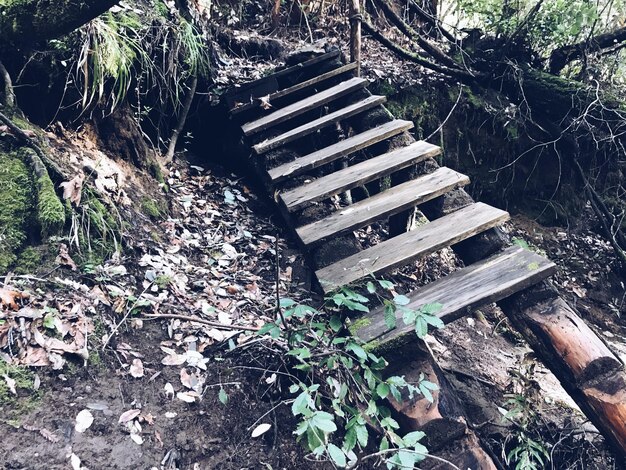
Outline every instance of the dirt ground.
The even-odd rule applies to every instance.
[[[170,176],[171,217],[133,227],[128,254],[95,275],[79,274],[65,268],[55,271],[56,279],[70,279],[93,292],[97,286],[104,294],[98,302],[92,296],[75,294],[80,287],[27,277],[20,288],[31,291],[31,307],[44,299],[49,306],[75,302],[78,295],[94,328],[89,341],[89,361],[67,355],[63,369],[37,368],[37,387],[17,389],[18,396],[0,407],[2,442],[0,446],[0,468],[13,469],[273,469],[330,468],[329,464],[309,461],[292,434],[296,424],[289,411],[289,394],[272,375],[277,354],[259,344],[251,332],[232,333],[228,326],[255,327],[270,318],[275,292],[274,248],[279,247],[281,266],[279,285],[283,296],[305,298],[307,274],[293,240],[282,237],[271,207],[251,191],[244,181],[217,168],[180,165]],[[460,319],[428,341],[465,403],[471,424],[499,456],[510,427],[502,422],[498,409],[511,385],[511,374],[529,355],[529,350],[493,306],[472,317]],[[623,296],[619,298],[621,282],[608,268],[610,249],[591,232],[543,228],[519,216],[506,228],[562,263],[555,279],[563,292],[573,298],[605,337],[619,345],[624,336],[624,320],[607,306],[609,302],[623,312]],[[601,439],[584,420],[551,373],[539,365],[533,379],[540,385],[539,404],[547,441],[554,444],[556,468],[616,468]],[[151,292],[153,302],[143,313],[191,315],[224,327],[194,324],[174,318],[159,322],[118,304],[110,284],[135,292]],[[77,415],[87,409],[94,421],[84,432],[77,432]],[[267,433],[252,439],[252,430],[261,423],[272,425]],[[145,282],[157,276],[167,280],[161,283]],[[582,430],[582,434],[567,436],[568,429]],[[108,333],[118,326],[119,334],[109,339]]]

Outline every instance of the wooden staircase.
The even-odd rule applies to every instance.
[[[410,122],[393,119],[284,163],[276,165],[260,161],[264,154],[300,140],[332,125],[349,128],[351,119],[384,103],[386,97],[363,94],[368,80],[350,76],[356,68],[353,64],[343,65],[337,60],[338,54],[335,50],[251,83],[227,96],[232,118],[237,119],[245,136],[250,139],[252,154],[272,192],[277,194],[287,223],[293,227],[304,249],[310,252],[321,244],[413,208],[469,183],[468,177],[444,166],[399,184],[391,183],[385,190],[340,208],[324,217],[302,224],[297,215],[306,208],[353,189],[390,176],[440,154],[441,148],[426,142],[417,141],[351,165],[346,161],[353,155],[409,131],[414,125]],[[404,266],[419,258],[455,244],[501,224],[508,219],[509,213],[482,203],[475,203],[329,264],[316,267],[315,274],[324,293]],[[481,306],[504,298],[546,278],[554,272],[555,265],[543,257],[518,247],[512,247],[487,259],[461,269],[408,295],[412,307],[418,308],[426,303],[437,302],[444,306],[438,315],[444,322],[449,322]],[[399,326],[391,330],[386,326],[381,309],[366,314],[363,328],[355,333],[373,346],[379,347],[402,336],[414,334],[409,327]],[[281,83],[281,79],[291,75],[292,83]],[[317,177],[306,183],[304,175]]]

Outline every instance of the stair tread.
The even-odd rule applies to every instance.
[[[406,264],[420,257],[434,252],[440,249],[454,244],[502,223],[508,219],[509,213],[482,203],[475,203],[421,226],[414,230],[389,239],[319,270],[316,275],[325,293],[370,275],[374,275]]]
[[[297,92],[321,83],[332,78],[353,70],[358,66],[355,62],[339,67],[330,71],[294,85],[288,88],[269,94],[266,101],[271,104],[276,101]],[[231,109],[230,112],[233,116],[249,110],[259,107],[261,103],[259,99],[261,97],[254,97],[253,101],[243,104]]]
[[[407,146],[367,160],[317,179],[312,182],[285,192],[280,195],[289,211],[296,211],[311,203],[319,201],[342,192],[362,185],[439,154],[441,148],[423,141],[418,141]]]
[[[257,154],[262,154],[268,151],[286,144],[332,124],[348,118],[386,102],[386,97],[376,95],[372,95],[362,100],[352,104],[293,129],[273,138],[269,139],[252,146]]]
[[[290,74],[299,71],[301,71],[311,66],[315,65],[324,61],[332,59],[339,56],[340,50],[336,50],[323,54],[308,60],[283,69],[261,78],[247,82],[238,87],[232,89],[226,96],[228,99],[242,94],[246,91],[254,88],[264,83]]]
[[[394,120],[359,134],[353,136],[290,162],[279,166],[268,171],[272,182],[276,183],[289,177],[297,175],[350,154],[399,134],[412,128],[414,124],[410,121],[398,120]]]
[[[297,234],[305,245],[311,245],[327,239],[365,226],[377,220],[381,220],[435,198],[445,193],[469,183],[468,177],[448,168],[442,167],[433,172],[401,184],[344,208],[323,219],[296,229]]]
[[[368,80],[358,77],[354,77],[330,88],[312,95],[260,118],[242,125],[243,132],[247,136],[266,130],[273,126],[284,122],[294,117],[314,109],[332,101],[340,98],[359,89],[363,88],[369,84]]]
[[[503,299],[545,279],[555,272],[557,266],[549,260],[535,253],[517,246],[513,246],[494,256],[459,270],[445,277],[431,283],[407,295],[411,302],[404,307],[416,310],[427,304],[439,303],[443,306],[435,315],[446,323],[453,321],[474,309]],[[403,324],[401,311],[396,312],[396,329],[391,329],[385,324],[383,308],[379,308],[361,317],[363,326],[354,333],[365,342],[375,341],[378,347],[405,335],[414,334],[414,326]]]

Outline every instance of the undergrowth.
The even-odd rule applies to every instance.
[[[398,423],[393,417],[387,400],[399,401],[420,396],[431,402],[437,386],[422,374],[416,383],[408,383],[404,376],[389,376],[385,374],[387,361],[350,333],[344,322],[349,312],[368,312],[370,299],[351,288],[343,288],[328,297],[319,309],[284,298],[280,299],[276,322],[267,323],[258,333],[273,350],[280,350],[284,359],[283,367],[277,373],[286,380],[291,397],[287,402],[293,415],[298,421],[294,434],[314,458],[331,460],[336,467],[350,467],[360,462],[372,459],[380,460],[389,468],[410,468],[428,457],[428,449],[422,444],[425,434],[419,431],[402,434]],[[425,305],[418,309],[407,308],[408,299],[401,295],[393,295],[393,283],[382,280],[367,282],[367,291],[384,303],[386,323],[395,326],[396,312],[402,313],[403,322],[414,327],[418,337],[425,337],[430,326],[440,327],[444,324],[434,315],[442,306],[438,304]],[[220,390],[220,400],[227,401],[226,391]]]

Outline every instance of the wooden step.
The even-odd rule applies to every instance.
[[[439,303],[443,306],[435,315],[447,324],[482,306],[498,301],[541,281],[552,275],[556,270],[556,265],[547,259],[521,247],[514,246],[508,248],[501,253],[457,271],[417,290],[407,296],[412,301],[404,307],[417,310],[427,304]],[[396,329],[389,329],[385,323],[383,309],[379,308],[362,317],[363,321],[359,322],[364,326],[353,332],[361,339],[379,347],[397,338],[407,335],[415,335],[414,326],[403,324],[401,308],[396,313]]]
[[[278,100],[279,100],[304,89],[312,87],[330,79],[354,70],[357,66],[357,64],[353,62],[328,72],[292,86],[288,88],[272,93],[267,96],[267,102],[271,105]],[[249,110],[259,107],[261,102],[259,98],[253,98],[252,101],[238,106],[230,111],[233,116]]]
[[[445,193],[469,183],[469,178],[448,168],[443,167],[430,174],[424,175],[416,179],[406,182],[344,208],[323,219],[295,229],[304,245],[312,245],[323,241],[333,236],[337,236],[365,226],[376,220],[382,220],[400,212],[428,201]]]
[[[385,176],[431,157],[438,155],[440,151],[440,147],[420,141],[410,145],[362,162],[317,179],[312,182],[281,194],[281,198],[289,211],[297,211],[310,204],[327,198],[331,196],[362,185]]]
[[[236,88],[231,89],[225,96],[227,104],[230,109],[235,109],[238,103],[246,103],[255,97],[257,98],[266,94],[267,84],[270,83],[274,84],[274,88],[271,92],[276,91],[277,85],[277,79],[295,73],[303,71],[308,68],[325,61],[333,59],[339,56],[340,50],[335,50],[320,55],[311,59],[280,70],[269,75],[243,84]],[[260,93],[257,93],[257,88],[260,88]]]
[[[286,163],[268,171],[268,172],[273,183],[277,183],[289,177],[297,175],[309,170],[331,162],[341,157],[346,156],[411,129],[413,125],[411,121],[395,120],[356,135],[300,158],[292,162]]]
[[[373,95],[329,114],[321,117],[278,136],[264,141],[253,146],[256,153],[261,154],[286,144],[317,131],[325,127],[341,121],[379,105],[386,101],[386,97],[382,96]]]
[[[272,113],[250,122],[242,125],[243,132],[247,136],[266,130],[274,126],[289,120],[294,117],[312,110],[330,102],[340,98],[365,87],[369,84],[369,80],[359,77],[354,77],[337,85],[280,109]]]
[[[507,220],[509,216],[507,212],[482,203],[474,203],[459,210],[421,226],[414,230],[394,237],[328,266],[317,271],[316,275],[325,293],[327,293],[357,280],[402,266],[420,257],[434,252],[442,248],[452,245],[500,224]]]

